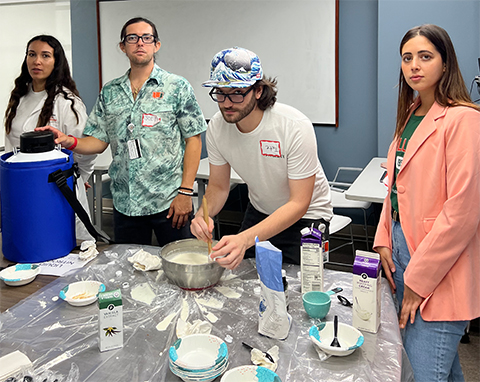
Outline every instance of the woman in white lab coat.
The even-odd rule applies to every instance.
[[[50,125],[67,134],[81,138],[87,117],[86,108],[79,96],[75,83],[71,76],[69,66],[62,45],[54,36],[40,35],[32,38],[27,44],[26,55],[21,68],[21,74],[16,78],[14,88],[11,93],[5,116],[5,152],[13,151],[14,147],[20,147],[20,135],[25,132],[33,131],[36,127]],[[89,156],[74,154],[74,160],[79,164],[80,177],[77,181],[77,198],[85,209],[89,213],[86,190],[89,186],[87,181],[93,170],[95,156]],[[77,216],[76,223],[76,235],[79,240],[92,239]]]

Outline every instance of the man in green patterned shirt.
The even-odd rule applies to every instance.
[[[85,154],[102,153],[110,143],[113,158],[109,171],[114,208],[114,221],[115,243],[151,244],[152,230],[161,246],[172,241],[190,237],[190,222],[193,210],[192,199],[194,182],[201,154],[201,133],[206,130],[206,123],[191,86],[186,79],[163,70],[154,63],[154,55],[160,47],[157,30],[152,21],[137,17],[126,22],[122,29],[120,47],[130,60],[130,68],[124,76],[111,81],[104,86],[88,119],[84,132],[87,137],[78,139],[56,132],[56,142],[76,153]]]

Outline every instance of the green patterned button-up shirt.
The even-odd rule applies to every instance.
[[[113,158],[109,171],[113,201],[115,208],[124,215],[133,216],[143,216],[158,213],[168,209],[176,195],[182,179],[185,139],[206,131],[206,123],[191,86],[185,78],[167,72],[156,65],[134,101],[128,76],[129,71],[123,76],[111,81],[104,86],[87,121],[84,134],[95,137],[110,144]],[[139,144],[141,153],[140,158],[130,159],[128,142],[136,139]]]

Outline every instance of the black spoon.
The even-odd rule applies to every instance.
[[[342,305],[350,307],[354,306],[353,305],[348,299],[341,295],[337,295],[337,297],[340,301]]]
[[[334,337],[332,342],[330,345],[330,346],[335,347],[341,347],[337,338],[338,324],[338,317],[336,314],[334,317]]]

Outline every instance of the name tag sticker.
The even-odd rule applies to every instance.
[[[142,116],[142,126],[147,127],[152,127],[162,119],[158,117],[157,116],[152,114],[148,114],[144,113]]]
[[[141,149],[139,140],[137,139],[132,139],[127,142],[129,154],[129,157],[131,160],[136,159],[142,157]]]
[[[281,157],[281,153],[280,142],[278,141],[261,140],[260,142],[261,150],[261,154],[264,156]]]

